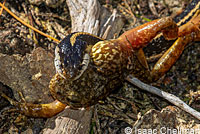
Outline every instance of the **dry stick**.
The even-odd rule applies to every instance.
[[[164,98],[173,104],[177,106],[183,110],[187,112],[199,120],[200,120],[200,113],[194,109],[189,106],[184,102],[174,95],[160,90],[160,89],[157,88],[146,84],[142,82],[138,79],[134,77],[131,75],[130,75],[125,79],[127,80],[131,83],[144,90],[149,92],[153,94],[155,94],[163,98]]]
[[[3,11],[3,8],[1,8],[0,13],[0,17]],[[3,5],[4,6],[6,1],[7,0],[4,0]]]
[[[155,5],[153,1],[154,0],[148,0],[148,4],[150,9],[153,14],[159,17],[159,15],[156,10]]]
[[[128,8],[128,10],[126,10],[133,18],[133,24],[131,25],[135,25],[136,21],[136,18],[134,14],[133,13],[131,8],[126,0],[124,0],[125,4]]]
[[[60,41],[42,32],[30,25],[26,23],[14,14],[0,2],[0,5],[3,9],[4,7],[4,11],[5,10],[12,16],[17,20],[26,26],[37,32],[42,35],[55,41],[59,43]]]

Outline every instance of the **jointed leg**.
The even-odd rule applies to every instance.
[[[163,55],[157,62],[154,66],[154,67],[151,72],[151,76],[153,81],[156,81],[157,80],[167,72],[180,56],[182,53],[185,47],[190,41],[190,37],[186,37],[188,36],[184,37],[179,37],[175,42]]]
[[[15,101],[4,94],[5,93],[0,92],[0,95],[5,98],[14,106],[15,106],[16,110],[14,111],[17,111],[27,116],[35,117],[39,117],[48,118],[53,116],[59,113],[65,109],[66,105],[62,103],[57,100],[56,100],[53,102],[46,104],[35,104],[23,102],[22,103]]]
[[[152,78],[154,81],[158,79],[167,72],[180,56],[184,49],[187,44],[194,41],[200,41],[200,33],[199,29],[200,25],[200,10],[198,11],[197,11],[193,18],[187,23],[179,28],[179,37],[175,42],[164,54],[159,60],[156,64],[151,72]]]

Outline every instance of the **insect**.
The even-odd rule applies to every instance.
[[[56,47],[55,54],[55,59],[56,73],[51,80],[49,86],[51,94],[57,100],[48,104],[39,104],[19,103],[14,101],[2,94],[6,98],[19,109],[19,111],[29,116],[42,117],[51,117],[64,109],[66,105],[70,106],[72,108],[76,108],[87,107],[96,104],[100,100],[106,97],[115,89],[121,85],[128,74],[132,74],[145,82],[150,82],[155,81],[168,71],[181,54],[185,46],[190,42],[200,40],[199,26],[200,16],[199,11],[197,11],[190,21],[178,28],[177,24],[169,17],[167,17],[152,21],[130,30],[122,34],[119,38],[110,40],[105,40],[94,35],[87,33],[79,32],[70,34]],[[165,53],[159,60],[151,71],[149,69],[142,48],[145,46],[161,31],[166,39],[177,39],[173,45]]]

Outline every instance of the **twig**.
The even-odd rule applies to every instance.
[[[102,132],[100,128],[100,123],[97,111],[97,107],[95,105],[94,112],[94,117],[96,124],[98,134],[102,134]]]
[[[156,10],[155,5],[153,1],[154,0],[148,0],[149,7],[152,13],[158,17],[159,17],[159,16]]]
[[[26,26],[37,32],[42,35],[55,41],[59,43],[60,41],[42,32],[30,25],[25,22],[18,17],[14,14],[0,2],[0,6],[3,8],[12,16],[17,20]]]
[[[3,8],[1,8],[0,13],[0,17],[3,11]],[[3,5],[4,6],[6,1],[7,0],[4,0]]]
[[[110,33],[112,29],[112,27],[114,23],[114,20],[115,22],[117,15],[116,17],[117,13],[117,10],[114,9],[112,13],[112,15],[110,15],[110,16],[102,27],[101,30],[100,35],[99,33],[100,37],[101,37],[105,39],[107,39],[107,38]]]
[[[131,11],[128,9],[127,9],[120,4],[119,5],[122,9],[123,10],[132,16],[133,20],[133,24],[132,24],[133,26],[136,22],[136,18],[134,14],[131,12],[133,11]]]
[[[125,10],[132,16],[133,20],[133,24],[131,25],[135,25],[136,21],[136,18],[131,9],[131,8],[126,0],[124,0],[125,4],[128,8],[128,10]]]
[[[183,110],[187,112],[199,120],[200,120],[200,113],[189,106],[184,102],[174,95],[160,90],[160,89],[157,88],[146,84],[142,82],[136,78],[131,75],[130,75],[125,79],[127,80],[131,83],[144,90],[149,92],[153,94],[155,94],[167,100],[173,104],[177,106]]]
[[[155,55],[153,55],[149,57],[147,57],[147,62],[153,62],[157,60],[162,57],[162,55],[165,53],[163,52],[160,53]]]

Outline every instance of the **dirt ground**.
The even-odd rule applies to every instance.
[[[142,122],[138,125],[141,128],[149,128],[150,125],[153,129],[163,125],[174,128],[181,127],[195,128],[193,127],[200,127],[200,122],[163,99],[149,93],[140,90],[127,82],[125,82],[123,87],[115,91],[100,104],[95,105],[94,112],[89,133],[92,134],[100,133],[105,134],[122,134],[127,127],[131,128],[140,121]],[[200,111],[199,99],[200,84],[200,47],[198,42],[188,45],[179,59],[166,75],[156,82],[151,84],[165,91],[173,94],[177,96],[192,107],[198,111]],[[42,66],[42,63],[34,64],[33,67],[32,71],[35,72],[34,67],[38,69],[41,67],[48,71],[49,76],[45,76],[44,80],[49,80],[54,75],[50,73],[55,68],[48,68],[48,66],[53,65],[54,51],[56,43],[34,32],[13,18],[4,10],[0,18],[0,53],[7,56],[18,55],[30,58],[29,54],[31,54],[36,48],[41,47],[43,48],[46,55],[52,55],[52,61],[45,61],[45,56],[43,60],[46,64]],[[22,19],[36,28],[60,40],[66,35],[70,33],[71,27],[71,22],[68,8],[65,0],[61,0],[55,5],[47,2],[51,0],[26,0],[28,1],[19,0],[17,1],[7,0],[5,6]],[[149,21],[166,16],[172,15],[186,6],[190,2],[187,0],[133,0],[99,0],[100,4],[111,11],[116,8],[118,12],[122,17],[125,24],[120,33]],[[24,133],[36,134],[40,133],[44,126],[47,119],[26,117],[15,112],[8,112],[8,108],[13,108],[2,96],[0,99],[0,134],[15,133]],[[17,91],[13,91],[12,88],[0,81],[0,90],[3,90],[7,95],[16,100],[20,101]],[[37,100],[37,96],[41,96],[33,94],[28,97],[25,94],[25,99],[31,102],[35,99],[34,103],[40,103],[42,100]],[[147,59],[152,57],[151,49],[145,48]],[[48,83],[41,83],[45,90],[48,89]],[[154,65],[156,60],[150,62],[150,68]],[[10,74],[12,75],[12,67],[9,67]],[[49,98],[45,103],[54,100]],[[12,61],[6,62],[6,64],[12,64]],[[50,96],[49,92],[47,91],[46,96]],[[166,121],[166,118],[170,118],[170,121]],[[23,68],[25,68],[25,63],[22,64]],[[4,63],[0,59],[0,64]],[[34,1],[35,1],[39,4],[35,4]]]

